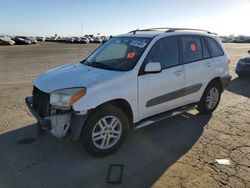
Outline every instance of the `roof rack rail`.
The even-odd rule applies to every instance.
[[[218,35],[215,33],[213,33],[209,31],[200,29],[184,28],[178,28],[162,27],[158,27],[160,28],[156,28],[142,29],[138,29],[128,32],[131,33],[136,34],[136,32],[144,31],[144,32],[148,31],[152,31],[165,30],[164,32],[172,32],[184,30],[195,31],[200,31],[205,32],[209,34],[213,34]]]
[[[153,28],[143,29],[139,29],[139,28],[135,30],[130,31],[129,33],[137,34],[135,33],[139,31],[140,31],[144,32],[143,31],[147,32],[145,31],[151,31],[164,30],[168,30],[173,28],[167,28],[161,27],[163,28]]]
[[[195,31],[200,31],[205,32],[209,34],[216,34],[217,36],[217,34],[206,30],[200,29],[185,28],[171,28],[168,30],[164,32],[173,32],[182,30]]]

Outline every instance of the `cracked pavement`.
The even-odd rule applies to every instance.
[[[220,104],[217,110],[214,112],[212,117],[204,128],[204,132],[196,144],[189,151],[189,152],[180,159],[166,171],[154,185],[153,187],[233,187],[250,187],[250,105],[250,79],[248,78],[244,79],[238,78],[234,71],[238,59],[246,54],[246,50],[250,49],[250,45],[244,44],[225,44],[225,45],[233,63],[230,66],[230,71],[233,76],[232,81],[230,85],[223,94]],[[227,165],[218,164],[215,159],[226,159],[230,160],[231,164]]]
[[[238,78],[234,71],[237,60],[246,54],[246,51],[250,49],[250,44],[225,44],[232,61],[230,68],[233,79],[230,85],[223,94],[217,110],[210,116],[198,115],[196,109],[182,115],[162,121],[154,125],[135,131],[130,131],[123,147],[113,155],[103,158],[93,158],[80,148],[80,144],[67,140],[63,141],[50,136],[37,139],[34,126],[35,120],[28,111],[24,103],[24,97],[31,94],[32,86],[32,80],[43,71],[78,60],[79,45],[68,44],[44,43],[33,46],[24,46],[0,47],[0,119],[0,187],[113,187],[191,187],[241,187],[250,187],[250,82],[249,78],[242,79]],[[124,163],[124,176],[122,185],[110,185],[105,183],[107,169],[111,163]],[[81,58],[84,58],[99,45],[90,44],[80,48]],[[217,164],[216,159],[230,159],[230,165]]]

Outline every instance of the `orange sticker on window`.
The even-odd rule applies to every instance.
[[[191,44],[191,49],[192,51],[196,51],[196,44]]]
[[[128,53],[127,58],[129,59],[133,59],[135,57],[135,53]]]

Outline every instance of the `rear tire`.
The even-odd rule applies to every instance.
[[[127,128],[129,124],[128,118],[121,109],[111,104],[107,104],[99,107],[92,112],[87,120],[80,140],[85,148],[91,155],[96,156],[106,156],[111,154],[121,147],[121,146],[124,141],[127,132]]]
[[[197,110],[202,114],[211,114],[217,107],[220,101],[221,95],[222,89],[221,91],[221,86],[218,82],[214,81],[210,83],[209,84],[205,90],[199,103],[198,106]]]

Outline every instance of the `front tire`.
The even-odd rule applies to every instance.
[[[81,137],[81,141],[86,150],[93,156],[105,156],[109,155],[119,149],[124,141],[129,123],[128,118],[121,109],[111,104],[107,104],[100,107],[93,111],[90,116],[87,120]]]
[[[215,81],[214,81],[210,83],[205,90],[199,103],[198,106],[197,110],[202,114],[211,114],[217,107],[220,101],[221,95],[221,87],[219,83]]]

